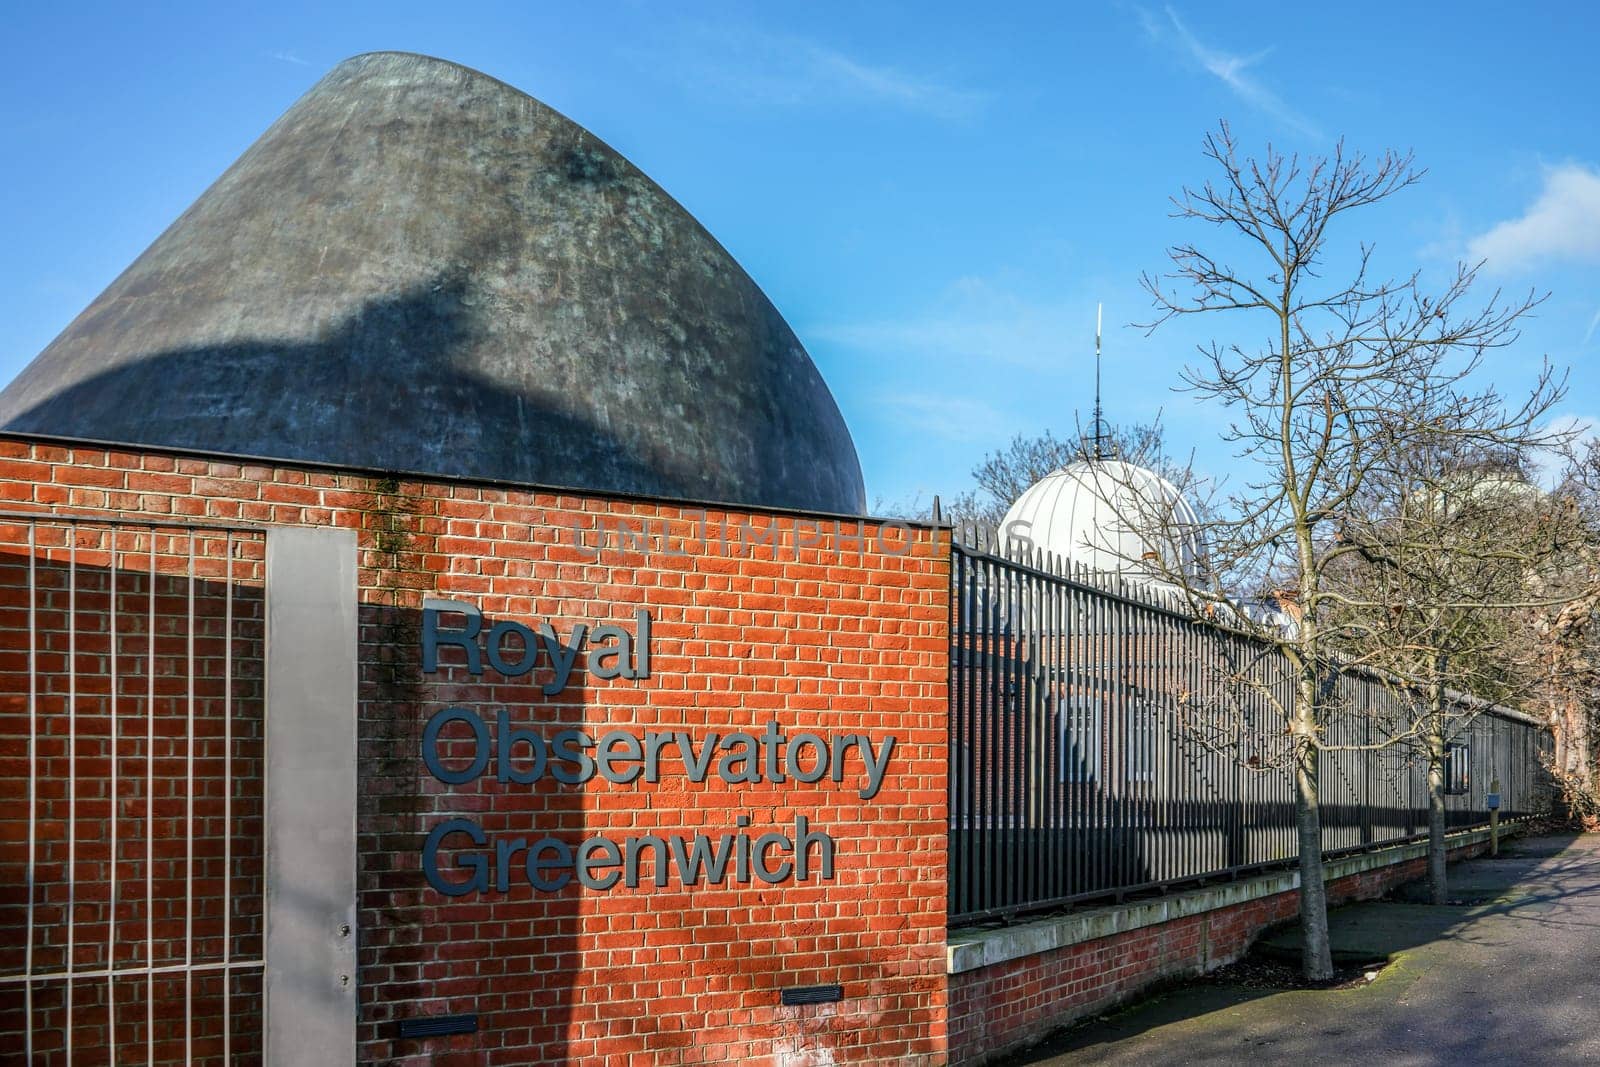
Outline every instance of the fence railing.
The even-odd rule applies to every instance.
[[[1113,576],[1088,575],[1039,554],[1026,563],[1000,555],[991,543],[961,544],[958,533],[952,560],[949,815],[949,922],[959,925],[1292,862],[1298,851],[1283,708],[1292,702],[1293,684],[1287,661],[1274,646],[1196,618]],[[1427,832],[1426,760],[1419,747],[1403,743],[1373,749],[1330,749],[1319,758],[1324,853],[1354,851],[1405,840]],[[1452,717],[1447,820],[1452,829],[1488,822],[1484,794],[1498,780],[1503,818],[1532,814],[1548,805],[1549,789],[1541,764],[1550,735],[1533,720],[1508,709]],[[1409,718],[1404,696],[1375,678],[1348,672],[1333,679],[1323,738],[1331,746],[1375,745]]]

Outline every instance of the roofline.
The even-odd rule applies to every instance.
[[[373,468],[292,458],[208,451],[171,446],[110,441],[0,429],[0,440],[13,440],[37,444],[164,455],[176,457],[266,465],[368,477],[451,484],[623,501],[638,501],[679,506],[875,524],[898,523],[913,529],[952,530],[951,521],[871,515],[662,495],[469,476],[457,476],[400,469]]]

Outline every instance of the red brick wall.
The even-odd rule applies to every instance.
[[[949,996],[951,1063],[978,1063],[1040,1039],[1055,1030],[1127,1000],[1160,980],[1203,973],[1241,958],[1262,931],[1298,916],[1298,894],[1295,890],[950,976]],[[1327,885],[1329,905],[1378,898],[1396,886],[1426,876],[1426,859],[1416,859],[1330,881]],[[1451,851],[1452,859],[1466,859],[1488,849],[1481,843]]]
[[[0,507],[345,526],[360,531],[361,634],[359,858],[362,1061],[411,1063],[654,1062],[679,1063],[944,1062],[947,547],[938,531],[865,528],[866,546],[841,541],[830,520],[747,512],[424,481],[0,439]],[[854,774],[806,785],[688,783],[667,754],[660,782],[498,785],[491,774],[468,785],[443,786],[422,765],[422,731],[430,715],[458,703],[491,721],[501,707],[525,728],[688,732],[693,738],[779,723],[784,732],[898,738],[880,793],[865,801]],[[798,814],[837,842],[833,881],[703,885],[538,893],[514,877],[509,892],[446,897],[424,884],[418,858],[426,833],[448,817],[473,818],[492,836],[612,837],[732,832],[743,815],[752,834],[791,828]],[[566,691],[546,697],[533,677],[469,676],[455,655],[433,676],[419,670],[420,609],[425,596],[470,600],[494,621],[633,625],[639,607],[654,617],[650,678],[600,680],[576,673]],[[396,1040],[396,1019],[459,1011],[479,1014],[482,1032],[435,1040]],[[845,988],[840,1004],[780,1008],[782,988],[837,982]],[[737,539],[744,523],[781,532],[779,548]],[[615,533],[619,522],[644,535],[650,551]],[[596,557],[597,526],[612,532]]]

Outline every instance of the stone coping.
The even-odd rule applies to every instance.
[[[1176,892],[1159,898],[1093,908],[994,929],[959,931],[947,939],[947,973],[952,975],[973,971],[1029,956],[1299,889],[1299,870],[1294,868]],[[1324,862],[1326,882],[1427,856],[1426,839],[1330,859]],[[1489,840],[1488,827],[1448,834],[1447,849],[1451,851]],[[1500,828],[1501,838],[1513,836],[1520,828],[1508,823]]]

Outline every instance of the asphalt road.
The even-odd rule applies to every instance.
[[[1600,835],[1565,835],[1511,841],[1497,859],[1472,860],[1452,867],[1452,897],[1462,902],[1441,907],[1402,902],[1361,904],[1337,910],[1331,918],[1335,944],[1381,947],[1392,954],[1390,963],[1366,986],[1328,991],[1273,991],[1204,983],[1165,994],[1104,1020],[1070,1031],[1013,1062],[1038,1066],[1281,1063],[1416,1065],[1525,1065],[1600,1064]]]

